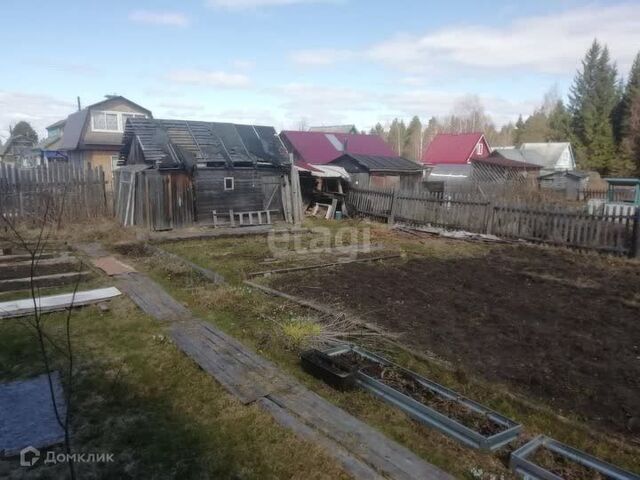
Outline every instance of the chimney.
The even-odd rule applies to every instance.
[[[77,96],[77,103],[78,111],[82,110],[81,109],[81,101],[79,96]]]
[[[348,138],[345,138],[343,149],[344,154],[345,153],[348,153],[348,140],[349,142]]]

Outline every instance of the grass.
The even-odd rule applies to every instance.
[[[76,452],[107,452],[115,454],[115,463],[78,465],[79,478],[135,479],[140,478],[169,479],[214,478],[254,479],[305,478],[347,478],[333,461],[313,445],[302,442],[290,432],[278,426],[269,415],[256,406],[244,406],[193,363],[166,338],[160,325],[142,313],[125,297],[110,301],[110,312],[101,312],[94,305],[74,311],[72,319],[73,338],[78,364],[74,402],[76,412],[73,418],[73,445]],[[43,373],[34,338],[21,320],[3,320],[0,324],[0,382],[22,379]],[[27,470],[18,466],[16,458],[0,462],[0,478],[65,478],[65,467],[46,465]],[[47,329],[55,337],[62,335],[64,313],[47,315]]]
[[[310,314],[297,306],[250,291],[241,285],[242,276],[248,272],[262,269],[261,264],[270,254],[264,238],[254,237],[246,239],[212,240],[169,244],[166,248],[198,264],[227,275],[232,284],[218,287],[202,283],[190,273],[177,281],[168,282],[162,267],[152,261],[140,262],[156,280],[199,315],[235,336],[254,349],[272,360],[319,394],[403,444],[424,458],[461,478],[477,478],[470,471],[480,469],[484,472],[483,478],[510,477],[507,449],[492,456],[471,450],[437,432],[409,419],[396,409],[387,406],[362,391],[339,393],[302,372],[298,365],[298,349],[282,335],[280,325],[293,322]],[[505,386],[483,382],[464,371],[446,369],[434,363],[419,360],[404,352],[380,345],[386,355],[401,364],[478,401],[524,424],[528,436],[544,433],[633,471],[640,468],[640,449],[592,431],[574,417],[562,422],[551,408],[520,399],[510,394]],[[399,236],[373,223],[372,240],[393,249],[399,249],[411,255],[432,256],[443,258],[486,255],[487,249],[485,245],[457,241],[436,239],[426,242],[410,236]],[[356,225],[361,228],[370,226],[363,222]]]

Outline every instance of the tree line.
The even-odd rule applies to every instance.
[[[626,83],[619,75],[616,64],[612,61],[607,47],[595,40],[586,54],[572,84],[566,105],[554,87],[545,96],[541,105],[525,119],[521,115],[515,123],[509,123],[498,129],[477,96],[469,96],[457,103],[450,115],[443,117],[431,117],[425,126],[417,115],[407,125],[402,119],[394,119],[386,129],[378,122],[369,133],[378,135],[385,139],[398,154],[419,162],[424,151],[432,139],[439,133],[483,132],[492,147],[518,145],[529,142],[572,142],[580,170],[596,170],[603,175],[640,175],[640,53],[636,56]]]

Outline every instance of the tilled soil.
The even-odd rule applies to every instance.
[[[274,287],[289,293],[327,303],[337,303],[361,317],[395,332],[403,332],[405,344],[428,350],[489,380],[509,384],[560,409],[575,412],[588,421],[636,437],[640,435],[640,268],[637,263],[613,261],[608,258],[567,253],[559,250],[519,246],[490,248],[486,256],[448,260],[433,258],[415,258],[402,262],[349,264],[336,268],[303,272],[275,277],[270,281]]]

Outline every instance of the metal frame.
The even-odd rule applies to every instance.
[[[470,447],[488,451],[494,451],[516,439],[523,427],[514,421],[494,411],[443,386],[431,381],[397,365],[375,354],[366,351],[355,346],[340,346],[324,352],[332,357],[352,351],[368,359],[386,366],[391,366],[400,370],[414,379],[423,386],[440,396],[460,404],[472,411],[486,416],[491,420],[505,428],[503,431],[488,437],[431,408],[359,371],[356,375],[356,384],[369,391],[383,400],[399,408],[410,416],[422,423],[432,427]]]
[[[527,480],[563,480],[562,478],[534,463],[529,459],[538,449],[543,447],[570,460],[599,472],[608,478],[615,480],[640,480],[640,475],[635,474],[624,470],[600,460],[584,452],[577,450],[551,438],[540,435],[510,454],[510,468],[516,473],[520,475]]]

